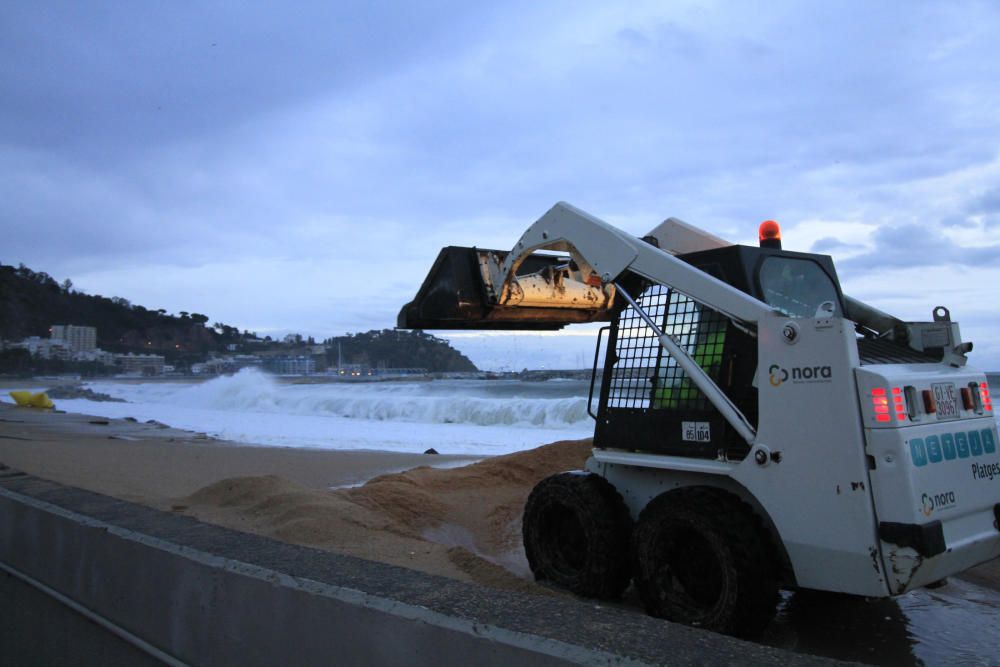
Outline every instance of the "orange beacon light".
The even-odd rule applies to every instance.
[[[765,248],[782,249],[780,225],[774,220],[765,220],[759,227],[759,246]]]

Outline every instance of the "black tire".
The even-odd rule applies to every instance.
[[[648,613],[654,616],[748,639],[758,636],[775,616],[778,591],[774,551],[759,519],[745,503],[724,491],[703,487],[688,487],[667,493],[651,501],[642,512],[633,534],[633,570],[639,594]]]
[[[632,521],[624,502],[612,485],[596,474],[576,473],[562,473],[545,478],[534,487],[525,506],[522,529],[526,555],[536,580],[545,580],[581,596],[609,599],[620,597],[631,579],[629,549]]]

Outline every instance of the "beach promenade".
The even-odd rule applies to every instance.
[[[833,661],[802,656],[640,616],[629,611],[562,596],[536,595],[487,587],[237,532],[6,470],[0,476],[0,579],[6,592],[26,583],[74,604],[101,628],[37,613],[21,613],[5,605],[4,664],[27,664],[62,656],[70,664],[315,665],[519,665],[768,664],[823,665]]]

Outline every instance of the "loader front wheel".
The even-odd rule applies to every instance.
[[[624,502],[613,486],[600,476],[581,472],[557,474],[544,479],[535,486],[525,506],[522,529],[526,555],[535,579],[542,581],[547,580],[578,595],[605,599],[619,597],[628,585],[631,577],[628,551],[632,521]]]
[[[778,589],[774,559],[768,536],[750,507],[735,497],[720,490],[702,487],[689,487],[667,493],[651,501],[642,512],[633,535],[633,567],[638,591],[649,615],[744,638],[752,638],[760,634],[775,616]]]

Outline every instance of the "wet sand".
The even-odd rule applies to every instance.
[[[438,456],[372,451],[339,451],[253,446],[213,439],[205,435],[167,427],[163,424],[134,422],[85,415],[18,408],[7,404],[0,404],[0,462],[41,477],[136,502],[159,505],[171,499],[190,494],[207,485],[225,478],[259,475],[276,475],[308,488],[325,489],[362,483],[380,473],[405,470],[421,465],[460,465],[477,459],[463,456]]]

